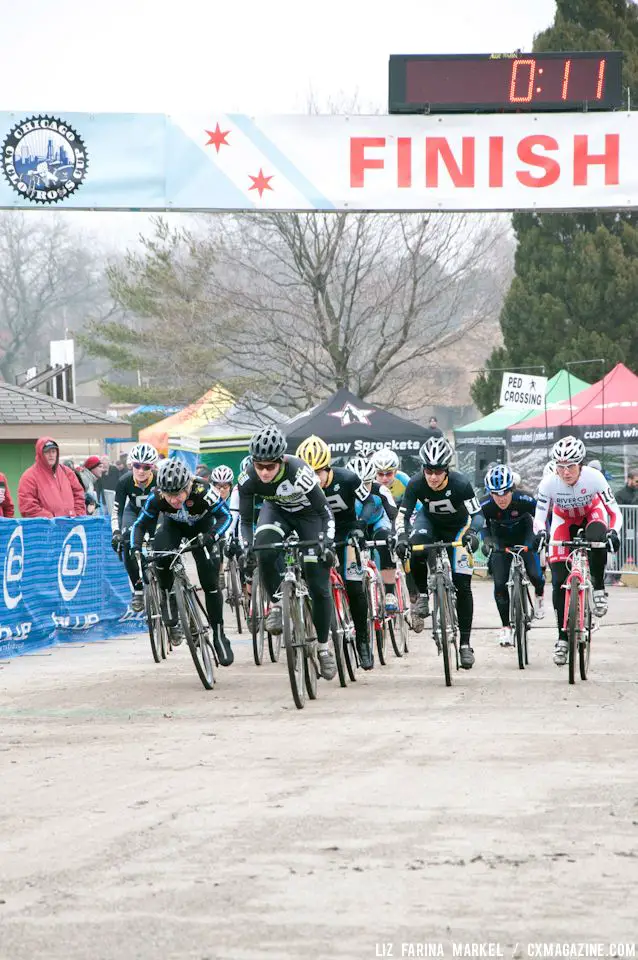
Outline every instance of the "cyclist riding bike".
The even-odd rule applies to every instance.
[[[514,639],[509,619],[509,598],[507,584],[513,555],[506,552],[506,548],[525,544],[529,549],[523,556],[526,572],[535,590],[534,615],[538,620],[544,617],[543,599],[545,583],[542,577],[537,555],[533,551],[534,536],[533,521],[537,500],[516,490],[514,475],[507,465],[497,465],[489,470],[485,477],[485,486],[488,496],[479,503],[486,524],[481,531],[484,553],[491,558],[491,571],[494,583],[494,598],[503,625],[498,638],[501,646],[514,646]]]
[[[357,522],[356,509],[370,497],[370,490],[350,469],[331,466],[331,453],[327,444],[320,438],[313,435],[304,440],[296,450],[296,455],[313,469],[333,513],[335,522],[335,539],[337,543],[345,542],[350,536],[364,539],[365,535],[362,525]],[[352,547],[344,546],[339,555],[340,564],[356,635],[356,642],[361,665],[364,670],[373,669],[374,662],[367,631],[367,616],[368,612],[366,594],[363,587],[363,572],[357,564]]]
[[[264,625],[271,634],[280,634],[283,629],[280,589],[284,571],[282,549],[267,546],[279,542],[295,531],[301,540],[323,540],[323,548],[303,548],[304,574],[308,585],[317,635],[318,658],[321,675],[324,679],[331,680],[336,672],[336,663],[328,644],[332,612],[332,600],[329,571],[334,559],[334,517],[316,475],[302,459],[286,455],[286,439],[278,428],[269,425],[253,435],[249,448],[253,462],[239,479],[241,531],[244,544],[248,550],[247,571],[254,567],[254,554],[249,551],[253,544],[258,548],[258,562],[261,580],[268,598],[273,602]],[[263,498],[255,533],[253,529],[255,496]]]
[[[407,555],[408,545],[427,544],[439,540],[449,542],[461,541],[462,547],[448,549],[454,586],[456,590],[456,606],[460,637],[459,653],[461,666],[470,670],[476,660],[470,642],[473,614],[473,598],[471,588],[472,562],[468,550],[475,551],[479,544],[478,534],[470,528],[472,517],[479,513],[480,507],[469,478],[450,468],[454,450],[444,437],[431,437],[420,447],[419,456],[424,468],[411,478],[405,493],[397,522],[398,543],[397,550],[402,559]],[[428,568],[435,565],[434,551],[423,551],[412,553],[411,568],[420,594],[413,610],[413,627],[417,633],[423,629],[423,619],[429,615],[428,590]],[[418,513],[412,530],[412,515],[419,501],[424,509]]]
[[[370,495],[364,504],[358,503],[356,511],[358,520],[363,526],[367,539],[386,541],[376,547],[379,559],[379,566],[385,590],[385,609],[389,614],[398,611],[398,603],[394,592],[396,573],[389,544],[394,541],[394,524],[398,511],[389,489],[375,480],[376,468],[372,462],[362,456],[351,458],[346,467],[356,474],[370,491]]]
[[[370,459],[376,470],[376,480],[381,484],[386,486],[390,492],[396,505],[400,507],[409,479],[408,474],[399,470],[400,463],[398,455],[388,447],[383,447],[373,453]]]
[[[127,458],[128,471],[123,474],[117,484],[111,516],[112,539],[111,543],[114,550],[123,560],[133,591],[131,609],[135,612],[141,612],[144,608],[144,602],[141,573],[136,559],[129,547],[129,532],[145,503],[155,486],[155,470],[159,457],[155,447],[147,443],[138,443],[131,449]]]
[[[209,621],[213,634],[213,643],[219,663],[225,667],[233,663],[234,656],[230,642],[223,631],[223,604],[219,584],[220,559],[216,552],[210,552],[209,548],[222,540],[231,520],[228,508],[213,486],[195,477],[183,461],[171,458],[162,461],[157,472],[156,488],[146,502],[131,530],[130,547],[133,552],[140,552],[145,532],[150,531],[161,517],[160,523],[154,537],[153,546],[156,551],[177,551],[183,538],[190,540],[202,533],[203,543],[192,551],[204,597]],[[170,566],[172,557],[157,558],[156,570],[160,587],[169,593],[171,608],[175,613],[176,605],[172,591],[174,577]],[[182,641],[181,627],[171,627],[169,631],[174,646]]]
[[[570,541],[580,528],[584,528],[586,535],[589,524],[604,525],[606,533],[605,538],[595,534],[594,541],[606,539],[607,549],[592,549],[588,555],[593,588],[594,614],[601,618],[607,611],[608,601],[604,586],[607,551],[617,552],[620,546],[619,533],[622,527],[622,514],[605,478],[599,471],[583,464],[586,457],[585,444],[576,436],[566,436],[555,443],[551,454],[556,466],[556,474],[545,473],[539,487],[534,523],[535,550],[543,549],[548,539],[546,524],[549,509],[553,510],[549,540]],[[565,592],[562,588],[568,576],[567,562],[570,552],[569,548],[549,545],[549,561],[552,571],[552,585],[553,603],[558,623],[558,638],[555,645],[554,663],[562,667],[567,661],[569,646],[567,635],[563,629]]]

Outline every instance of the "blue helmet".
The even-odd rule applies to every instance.
[[[512,472],[506,464],[497,464],[488,471],[485,477],[485,487],[487,492],[491,494],[503,494],[513,488],[514,484],[514,478]]]

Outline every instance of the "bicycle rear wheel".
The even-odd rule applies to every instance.
[[[579,586],[578,581],[574,578],[571,582],[570,586],[568,616],[568,641],[569,645],[568,660],[568,670],[569,684],[574,684],[575,680],[576,664],[578,655],[579,633]]]
[[[374,629],[377,649],[379,660],[382,665],[386,665],[387,661],[387,631],[385,613],[385,590],[383,582],[378,571],[372,586],[375,592],[376,620]]]
[[[180,620],[197,673],[205,689],[212,690],[214,686],[214,654],[210,641],[208,623],[204,624],[202,614],[195,598],[193,588],[175,582],[175,594]]]
[[[263,592],[259,575],[257,571],[255,571],[252,582],[251,597],[251,610],[250,621],[252,637],[252,644],[254,661],[257,666],[263,664],[265,635],[264,612]]]
[[[435,597],[436,599],[436,607],[433,617],[433,623],[438,616],[438,623],[439,627],[441,648],[443,655],[444,674],[446,686],[451,686],[452,680],[451,675],[450,664],[449,643],[448,634],[451,629],[451,623],[449,622],[447,596],[447,592],[444,584],[439,580],[437,584]]]
[[[282,586],[282,604],[283,636],[290,682],[294,703],[298,709],[303,709],[305,705],[304,664],[305,658],[303,624],[299,614],[298,601],[294,584],[287,580]]]
[[[584,627],[584,634],[579,643],[579,666],[580,676],[582,680],[587,680],[590,659],[591,645],[592,620],[593,616],[590,604],[589,595],[585,594]]]
[[[331,622],[331,634],[340,685],[342,687],[347,687],[347,671],[344,654],[343,633],[343,629],[333,599],[333,608]]]
[[[304,629],[304,673],[306,688],[310,700],[314,700],[317,696],[318,665],[317,658],[317,640],[316,631],[312,615],[312,610],[309,598],[304,596],[303,605]]]
[[[145,610],[152,653],[155,663],[160,663],[165,656],[162,633],[166,630],[161,612],[158,581],[151,575],[149,579],[149,583],[144,585],[144,596]]]

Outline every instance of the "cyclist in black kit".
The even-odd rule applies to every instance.
[[[407,556],[408,544],[425,544],[440,540],[448,542],[461,540],[462,548],[449,548],[453,579],[457,595],[457,612],[460,636],[460,661],[463,669],[471,669],[475,661],[470,642],[473,613],[473,599],[471,589],[472,564],[467,550],[475,551],[479,544],[478,534],[470,528],[472,516],[479,513],[480,506],[469,479],[462,474],[448,468],[454,455],[449,443],[444,437],[430,437],[418,452],[424,468],[411,478],[405,492],[397,523],[398,542],[397,553],[403,557]],[[423,618],[429,616],[428,593],[428,567],[434,563],[433,551],[411,553],[411,568],[420,594],[413,610],[413,626],[423,628]],[[418,502],[422,504],[411,531],[412,514]]]
[[[324,547],[314,551],[310,548],[304,551],[304,571],[312,603],[313,617],[317,631],[319,667],[322,677],[329,680],[336,674],[336,664],[328,643],[332,609],[329,570],[334,560],[334,520],[332,512],[315,474],[304,461],[286,454],[286,439],[278,428],[269,425],[252,436],[249,447],[253,462],[238,480],[240,503],[241,533],[248,551],[247,568],[254,567],[254,554],[249,550],[254,541],[260,547],[280,541],[294,530],[301,540],[318,540],[323,537]],[[266,629],[274,634],[283,632],[282,615],[279,591],[283,574],[281,549],[258,550],[258,561],[262,582],[269,599],[275,601],[266,620]],[[256,529],[253,536],[253,510],[255,496],[263,498]]]
[[[141,551],[145,531],[153,528],[161,516],[161,522],[154,537],[153,546],[158,551],[170,551],[178,549],[183,538],[190,540],[199,534],[203,535],[203,545],[192,551],[204,597],[209,621],[213,634],[213,643],[220,665],[225,666],[232,664],[234,657],[229,639],[224,635],[222,595],[219,586],[220,555],[209,548],[222,540],[231,522],[230,511],[213,486],[193,476],[184,462],[178,459],[165,459],[158,468],[156,488],[146,502],[131,530],[130,547],[133,552]],[[156,569],[160,586],[165,591],[171,591],[173,584],[173,573],[170,569],[171,557],[158,558]],[[172,644],[180,643],[182,638],[181,629],[170,628]]]
[[[147,443],[138,443],[131,450],[127,459],[129,470],[120,477],[116,487],[113,507],[111,515],[112,547],[123,561],[133,590],[131,608],[135,613],[143,610],[144,604],[141,575],[135,555],[131,553],[128,534],[155,485],[155,470],[159,457],[155,447]]]

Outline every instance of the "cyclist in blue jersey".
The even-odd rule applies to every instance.
[[[389,490],[397,506],[400,507],[410,476],[399,469],[400,462],[396,453],[388,447],[384,447],[374,452],[370,459],[376,470],[376,478],[379,483],[385,485]]]
[[[373,462],[357,455],[347,463],[347,468],[357,475],[364,484],[374,488],[365,503],[356,505],[358,523],[365,525],[366,536],[370,539],[390,541],[393,536],[394,524],[398,509],[388,488],[381,484],[375,482],[376,468]],[[396,612],[398,606],[395,591],[395,565],[388,545],[377,546],[380,563],[380,570],[385,589],[385,605],[387,613]]]

